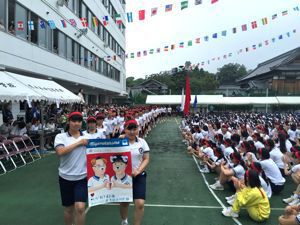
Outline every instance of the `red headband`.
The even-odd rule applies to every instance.
[[[130,120],[126,121],[124,126],[126,127],[131,124],[138,125],[137,121],[135,120]]]
[[[262,170],[256,167],[254,162],[251,163],[251,168],[259,173],[262,171]]]
[[[92,116],[90,116],[89,118],[88,116],[87,122],[92,122],[90,121],[96,122],[96,118]]]
[[[258,151],[259,154],[262,155],[262,152],[263,148],[259,148]]]
[[[295,153],[296,158],[300,160],[300,154],[297,150]]]
[[[75,112],[71,112],[68,116],[69,121],[70,119],[70,118],[74,116],[78,116],[82,117],[82,113],[77,111],[73,111]]]

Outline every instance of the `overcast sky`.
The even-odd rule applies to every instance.
[[[179,3],[183,0],[127,0],[127,12],[132,11],[134,15],[133,19],[134,23],[127,23],[126,42],[126,53],[148,50],[152,48],[161,48],[161,53],[138,58],[130,59],[130,56],[126,61],[126,69],[127,77],[132,76],[139,78],[149,74],[156,73],[167,70],[184,64],[185,61],[190,61],[194,64],[227,54],[233,52],[233,57],[223,60],[213,62],[211,61],[210,65],[205,64],[204,69],[214,73],[226,63],[238,63],[245,64],[248,69],[253,69],[259,63],[300,46],[300,12],[294,11],[293,8],[300,5],[299,0],[220,0],[216,3],[212,5],[210,0],[203,0],[202,5],[194,6],[194,0],[189,0],[189,7],[181,12]],[[250,52],[237,55],[236,53],[240,48],[250,47],[254,44],[268,40],[277,36],[276,42],[266,47],[259,48],[255,51]],[[146,19],[143,21],[138,21],[138,11],[142,9],[146,9]],[[172,51],[164,52],[162,47],[176,43],[176,49]],[[164,12],[165,5],[173,3],[173,8],[172,12]],[[151,8],[158,7],[158,12],[156,16],[151,17]],[[251,21],[257,21],[258,28],[254,30],[251,29]],[[247,24],[248,28],[248,32],[241,32],[241,24]],[[268,16],[268,25],[262,26],[261,19]],[[286,34],[288,32],[292,33],[292,29],[297,29],[297,33],[288,38]],[[220,37],[220,32],[227,29],[227,37]],[[201,43],[196,45],[194,41],[196,37],[201,37]],[[179,49],[178,43],[185,41],[185,48]],[[203,37],[207,35],[211,36],[209,42],[204,42]],[[187,41],[193,40],[193,47],[187,47]],[[237,27],[238,31],[237,34],[232,34],[232,27]],[[212,34],[218,32],[218,39],[211,39]],[[288,9],[288,16],[282,16],[281,12]],[[277,20],[271,20],[272,15],[278,13]],[[284,39],[279,41],[278,36],[284,33]]]

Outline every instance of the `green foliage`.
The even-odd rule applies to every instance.
[[[244,65],[229,63],[231,64],[227,64],[222,67],[218,69],[218,71],[216,75],[218,80],[220,84],[235,84],[237,79],[238,79],[244,76],[248,73],[246,68]]]
[[[213,94],[220,84],[231,84],[235,83],[235,80],[247,74],[246,68],[244,65],[234,64],[226,64],[222,68],[218,69],[218,73],[216,75],[207,71],[203,70],[203,68],[199,69],[200,68],[196,67],[191,71],[186,71],[181,68],[179,68],[177,73],[172,75],[170,73],[164,72],[156,74],[147,75],[145,79],[140,78],[136,80],[132,77],[127,77],[127,86],[131,87],[138,84],[143,82],[149,79],[153,79],[165,84],[166,84],[171,91],[172,95],[181,95],[182,88],[185,88],[185,76],[187,73],[190,77],[191,94]],[[190,62],[186,62],[185,67],[189,67],[191,65]]]

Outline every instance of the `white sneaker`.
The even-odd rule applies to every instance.
[[[209,169],[206,167],[203,168],[199,170],[201,171],[199,172],[204,173],[210,173]]]
[[[234,195],[227,197],[224,198],[228,201],[229,200],[235,199],[236,195],[234,193]]]
[[[218,180],[215,184],[210,186],[211,188],[211,189],[215,190],[219,190],[220,191],[224,190],[223,184],[222,186]]]
[[[229,208],[226,208],[222,210],[222,214],[227,217],[230,217],[237,218],[239,215],[232,210],[232,207],[227,207]]]
[[[293,201],[297,198],[295,195],[293,195],[288,198],[283,199],[283,202],[287,204],[288,204]]]
[[[228,204],[232,206],[234,204],[235,200],[235,197],[234,199],[228,200],[227,201]]]
[[[298,199],[294,199],[292,202],[288,203],[288,205],[293,206],[294,205],[298,205],[296,204],[300,203],[299,199],[297,198]]]

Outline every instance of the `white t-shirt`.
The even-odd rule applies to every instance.
[[[234,176],[240,180],[244,179],[245,170],[243,166],[239,164],[238,165],[232,168],[232,169],[234,172]]]
[[[148,153],[150,150],[150,149],[147,143],[144,139],[140,138],[137,137],[135,142],[133,143],[135,144],[130,144],[131,153],[132,161],[132,168],[133,170],[138,169],[143,160],[143,157],[144,153]]]
[[[88,133],[87,129],[86,131],[83,131],[83,133],[86,137],[88,139],[106,139],[106,138],[105,134],[98,129],[95,130],[97,130],[96,133]]]
[[[275,147],[270,151],[270,157],[280,169],[284,169],[284,163],[282,157],[283,159],[283,155],[279,148]]]
[[[228,130],[225,134],[221,133],[223,134],[223,138],[224,140],[229,139],[231,138],[231,134]]]
[[[110,178],[109,180],[109,175],[105,174],[103,178],[102,178],[95,176],[89,178],[88,183],[88,187],[95,187],[103,185],[105,182],[109,182]]]
[[[286,180],[285,179],[282,175],[278,167],[272,159],[265,159],[267,160],[262,160],[260,163],[262,168],[264,171],[266,175],[270,180],[273,184],[278,185],[282,185],[284,184]]]
[[[132,177],[126,174],[125,175],[123,178],[119,179],[115,176],[112,176],[111,181],[114,182],[118,183],[119,184],[132,185]]]
[[[288,152],[291,152],[292,145],[290,141],[287,139],[285,145],[286,143],[286,148]]]
[[[296,131],[294,131],[290,129],[289,129],[287,133],[288,133],[289,137],[289,139],[295,142],[296,141],[296,137],[297,137]]]
[[[214,155],[213,149],[210,147],[205,148],[203,149],[203,153],[207,156],[209,156],[207,157],[215,162],[218,158]]]
[[[254,144],[257,150],[261,148],[265,148],[264,143],[263,145],[260,141],[256,141]]]
[[[224,152],[222,153],[224,153],[224,157],[230,162],[231,161],[230,158],[230,154],[234,152],[235,151],[231,148],[233,147],[228,146],[230,147],[225,148]]]
[[[272,194],[272,192],[271,185],[268,185],[264,179],[259,175],[259,177],[261,184],[262,187],[266,193],[268,198],[271,198]]]
[[[291,170],[293,172],[291,173],[296,173],[300,168],[300,164],[296,164],[298,165],[294,165]]]
[[[63,155],[59,157],[60,161],[59,169],[59,176],[63,178],[64,179],[72,181],[84,179],[87,175],[86,166],[86,147],[84,146],[80,146],[75,149],[67,154]],[[54,143],[54,147],[62,146],[66,147],[74,143],[79,141],[84,138],[86,138],[82,132],[81,136],[77,138],[77,139],[71,136],[69,132],[64,132],[66,133],[61,133],[56,135]]]

